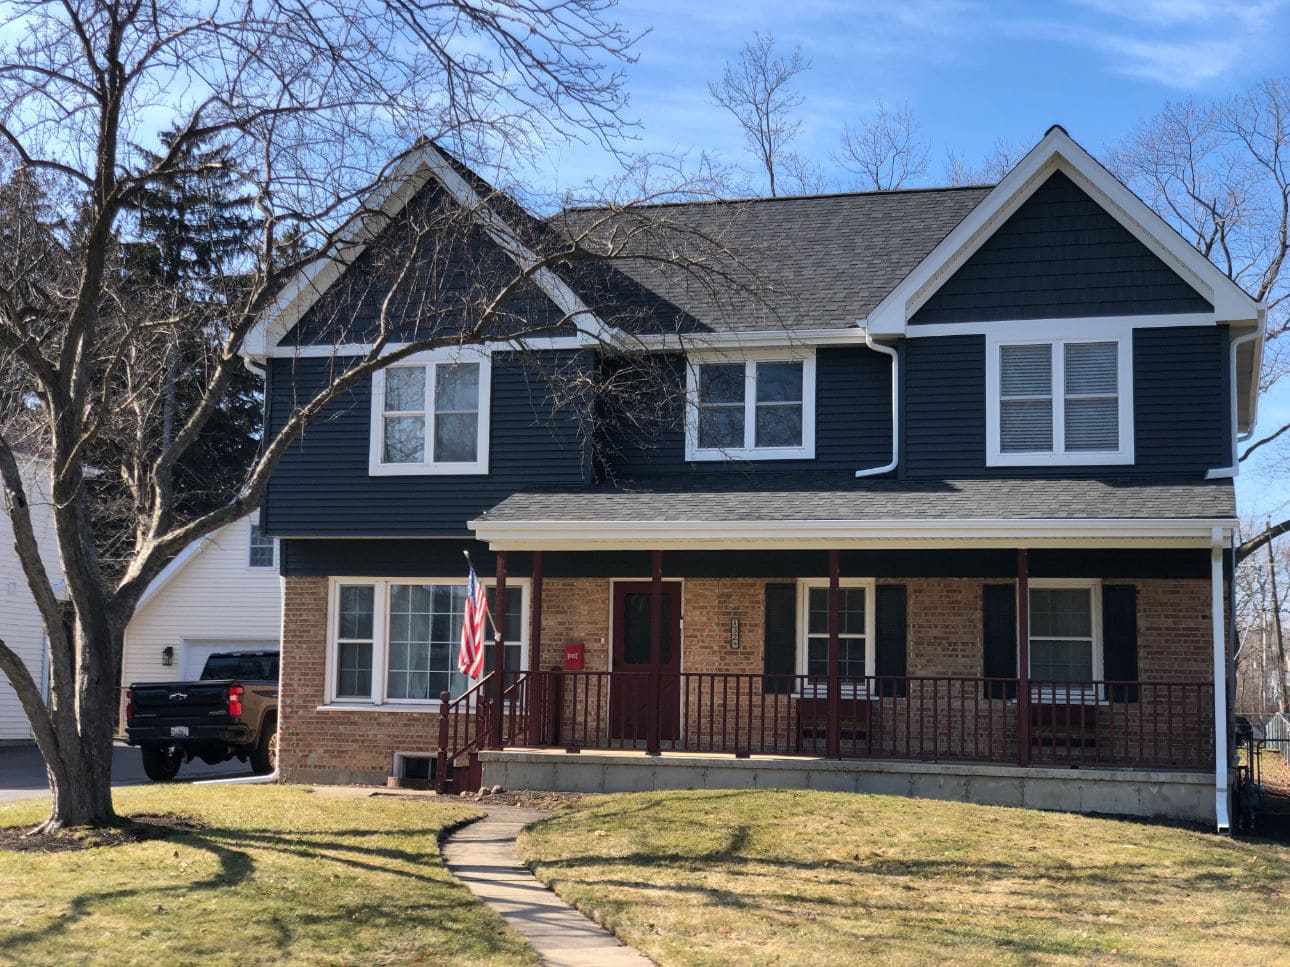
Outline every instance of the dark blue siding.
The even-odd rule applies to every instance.
[[[905,413],[904,472],[911,477],[941,477],[980,476],[985,473],[986,410],[985,405],[985,337],[981,335],[907,339],[905,344],[903,397]]]
[[[515,491],[546,486],[577,487],[590,481],[589,447],[574,414],[568,408],[552,408],[549,377],[527,361],[507,353],[493,356],[489,471],[488,475],[369,477],[370,382],[362,383],[334,404],[287,453],[272,479],[264,510],[264,523],[273,535],[370,535],[443,536],[467,534],[466,522]],[[324,383],[334,364],[325,357],[271,360],[270,427],[279,427],[293,404],[293,394],[304,400]],[[547,372],[566,366],[588,371],[592,364],[590,354],[550,353],[542,359]]]
[[[1057,477],[1203,475],[1208,469],[1224,465],[1229,458],[1226,330],[1220,327],[1174,327],[1134,330],[1135,464],[1131,467],[1084,467],[986,468],[985,336],[979,335],[908,339],[905,349],[904,473],[909,477],[983,477],[1053,476]]]
[[[1212,306],[1063,173],[1052,175],[909,320],[913,324],[1022,319],[1152,314],[1211,311]]]
[[[891,359],[862,347],[820,348],[816,356],[816,459],[807,461],[685,461],[682,421],[685,360],[679,354],[667,360],[674,389],[659,402],[659,417],[642,430],[626,432],[623,421],[610,416],[601,448],[603,474],[611,479],[640,480],[689,474],[731,474],[732,468],[742,472],[796,473],[802,471],[849,471],[887,464],[891,458]]]
[[[493,575],[496,560],[485,544],[464,540],[284,540],[282,573],[288,576],[461,577],[464,567],[461,551],[468,548],[480,576]],[[1029,572],[1036,577],[1197,578],[1209,577],[1208,550],[1076,549],[1036,549],[1029,552]],[[948,577],[1016,578],[1017,553],[1010,549],[975,550],[844,551],[839,556],[843,576],[893,578]],[[752,577],[774,579],[828,576],[828,556],[826,551],[670,551],[663,554],[664,577],[701,578]],[[651,572],[649,552],[545,552],[543,562],[544,577],[647,577]],[[531,575],[531,554],[513,551],[508,557],[508,574],[515,578]]]
[[[1224,466],[1229,460],[1230,444],[1228,374],[1226,329],[1215,327],[1140,329],[1134,332],[1135,458],[1138,469],[1153,473],[1204,473],[1206,469]]]

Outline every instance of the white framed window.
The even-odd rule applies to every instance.
[[[1064,700],[1068,692],[1072,701],[1087,701],[1095,697],[1091,686],[1070,689],[1061,683],[1100,681],[1103,675],[1103,649],[1101,629],[1101,582],[1096,580],[1054,579],[1031,579],[1029,595],[1029,674],[1036,696],[1048,700]]]
[[[1087,465],[1133,463],[1132,331],[1109,332],[1095,337],[1028,339],[988,336],[986,368],[987,416],[987,464],[993,466]]]
[[[332,578],[329,592],[326,704],[419,708],[438,708],[440,693],[446,690],[456,697],[475,683],[457,671],[466,589],[466,579],[398,579]],[[508,581],[505,639],[507,673],[523,670],[528,655],[528,579]],[[485,672],[490,671],[493,663],[493,625],[485,622]],[[483,581],[488,600],[490,619],[495,622],[493,586]]]
[[[275,554],[276,540],[264,535],[258,525],[254,523],[250,525],[248,555],[248,567],[255,568],[272,568],[275,564]]]
[[[875,667],[875,582],[867,579],[844,578],[840,580],[839,597],[839,675],[844,678],[859,678],[873,675]],[[828,648],[829,644],[828,609],[829,583],[828,579],[803,579],[798,581],[798,639],[797,660],[798,674],[817,679],[806,688],[824,695],[824,680],[828,673]],[[843,683],[843,694],[854,694],[857,690],[855,683]]]
[[[420,354],[379,371],[373,375],[369,475],[454,474],[483,474],[488,472],[491,365],[489,353],[473,348]]]
[[[692,354],[687,360],[686,460],[701,461],[741,459],[813,459],[815,448],[815,352],[805,350],[769,350],[736,355],[708,353]]]

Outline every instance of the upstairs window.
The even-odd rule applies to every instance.
[[[275,543],[273,539],[264,535],[258,525],[252,524],[250,530],[248,561],[248,566],[254,568],[273,568],[275,561]]]
[[[1131,342],[1126,337],[1091,340],[995,341],[988,346],[987,378],[988,420],[987,436],[988,464],[995,466],[1024,466],[1133,463]]]
[[[374,375],[373,388],[371,444],[369,471],[372,475],[422,474],[474,474],[487,472],[490,365],[486,354],[462,353],[452,357],[417,357],[415,362],[394,365]]]
[[[800,459],[814,456],[815,357],[765,354],[732,360],[729,356],[699,356],[690,359],[687,376],[688,416],[686,438],[686,460],[763,459]]]

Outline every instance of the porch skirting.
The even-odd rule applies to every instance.
[[[1183,819],[1212,824],[1215,820],[1214,776],[1206,773],[1131,769],[1022,767],[997,764],[964,764],[825,759],[756,755],[742,759],[693,753],[666,753],[650,757],[634,751],[569,753],[557,750],[510,749],[479,752],[484,786],[499,784],[508,789],[601,793],[688,789],[806,789],[881,794],[1072,812]]]

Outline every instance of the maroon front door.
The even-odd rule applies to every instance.
[[[655,700],[654,687],[658,688],[659,740],[679,739],[680,716],[681,604],[682,598],[680,582],[663,582],[661,588],[659,653],[656,662],[651,653],[651,612],[652,582],[615,582],[613,595],[612,676],[610,703],[610,738],[625,740],[647,740],[651,710]]]

